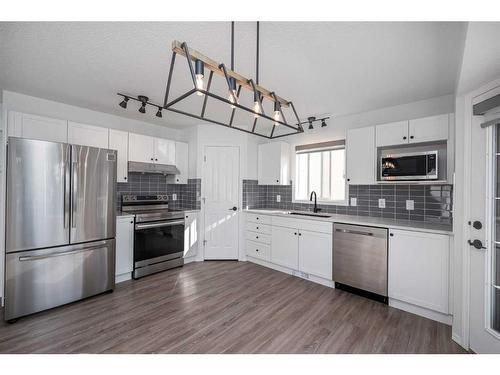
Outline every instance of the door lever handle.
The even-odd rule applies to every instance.
[[[481,241],[481,240],[476,239],[472,241],[470,240],[468,240],[468,244],[471,246],[472,246],[477,249],[486,249],[486,247],[484,247]]]
[[[229,209],[231,211],[237,211],[237,207],[235,206]]]

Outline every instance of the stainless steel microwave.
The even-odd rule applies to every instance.
[[[438,180],[438,151],[428,151],[426,152],[421,152],[398,154],[392,154],[382,155],[380,161],[380,174],[381,180],[393,181],[402,180]]]

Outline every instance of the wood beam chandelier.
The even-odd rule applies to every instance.
[[[300,133],[304,131],[298,115],[292,102],[259,85],[259,22],[257,22],[256,75],[256,80],[247,78],[234,71],[234,22],[231,22],[231,66],[229,70],[224,63],[219,63],[197,51],[188,47],[186,42],[173,41],[171,60],[163,104],[152,103],[145,95],[134,96],[118,93],[123,99],[119,106],[126,108],[129,98],[141,103],[140,113],[144,113],[146,105],[157,107],[156,117],[162,117],[161,113],[163,109],[193,118],[205,121],[269,139],[273,139]],[[187,63],[189,78],[192,87],[179,96],[172,97],[172,82],[177,55],[184,57]],[[228,110],[223,119],[213,117],[207,114],[207,110],[211,102],[218,102],[227,105]],[[202,98],[197,111],[177,108],[175,107],[194,94]],[[222,86],[229,96],[224,97],[212,91],[216,77],[223,80]],[[251,106],[246,105],[240,100],[245,92],[254,98]],[[242,125],[235,115],[238,109],[247,116]],[[267,114],[264,110],[265,105],[272,109],[272,115]],[[293,123],[288,123],[285,112],[293,118]],[[205,68],[209,71],[208,78],[205,87]]]

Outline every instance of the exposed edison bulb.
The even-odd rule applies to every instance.
[[[200,90],[204,90],[204,80],[203,82],[204,75],[202,74],[197,74],[195,75],[196,79],[196,88]],[[205,94],[201,93],[203,92],[197,91],[197,95],[199,96],[203,96]]]
[[[259,101],[258,100],[254,102],[254,108],[253,106],[254,113],[254,117],[256,118],[260,117],[261,112],[262,113],[261,109],[261,105]]]
[[[238,100],[236,94],[236,90],[232,90],[232,94],[230,93],[228,97],[229,101],[234,104],[234,103],[238,104]],[[231,105],[231,107],[232,109],[237,108],[233,105]]]
[[[275,110],[274,113],[273,117],[275,121],[274,124],[275,126],[279,126],[281,124],[277,121],[280,121],[280,112],[279,110]]]

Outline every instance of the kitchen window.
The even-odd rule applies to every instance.
[[[296,146],[295,167],[295,181],[294,201],[309,201],[310,195],[312,191],[316,192],[318,201],[323,203],[340,204],[346,204],[345,156],[345,141],[338,141],[326,142],[307,145]]]

